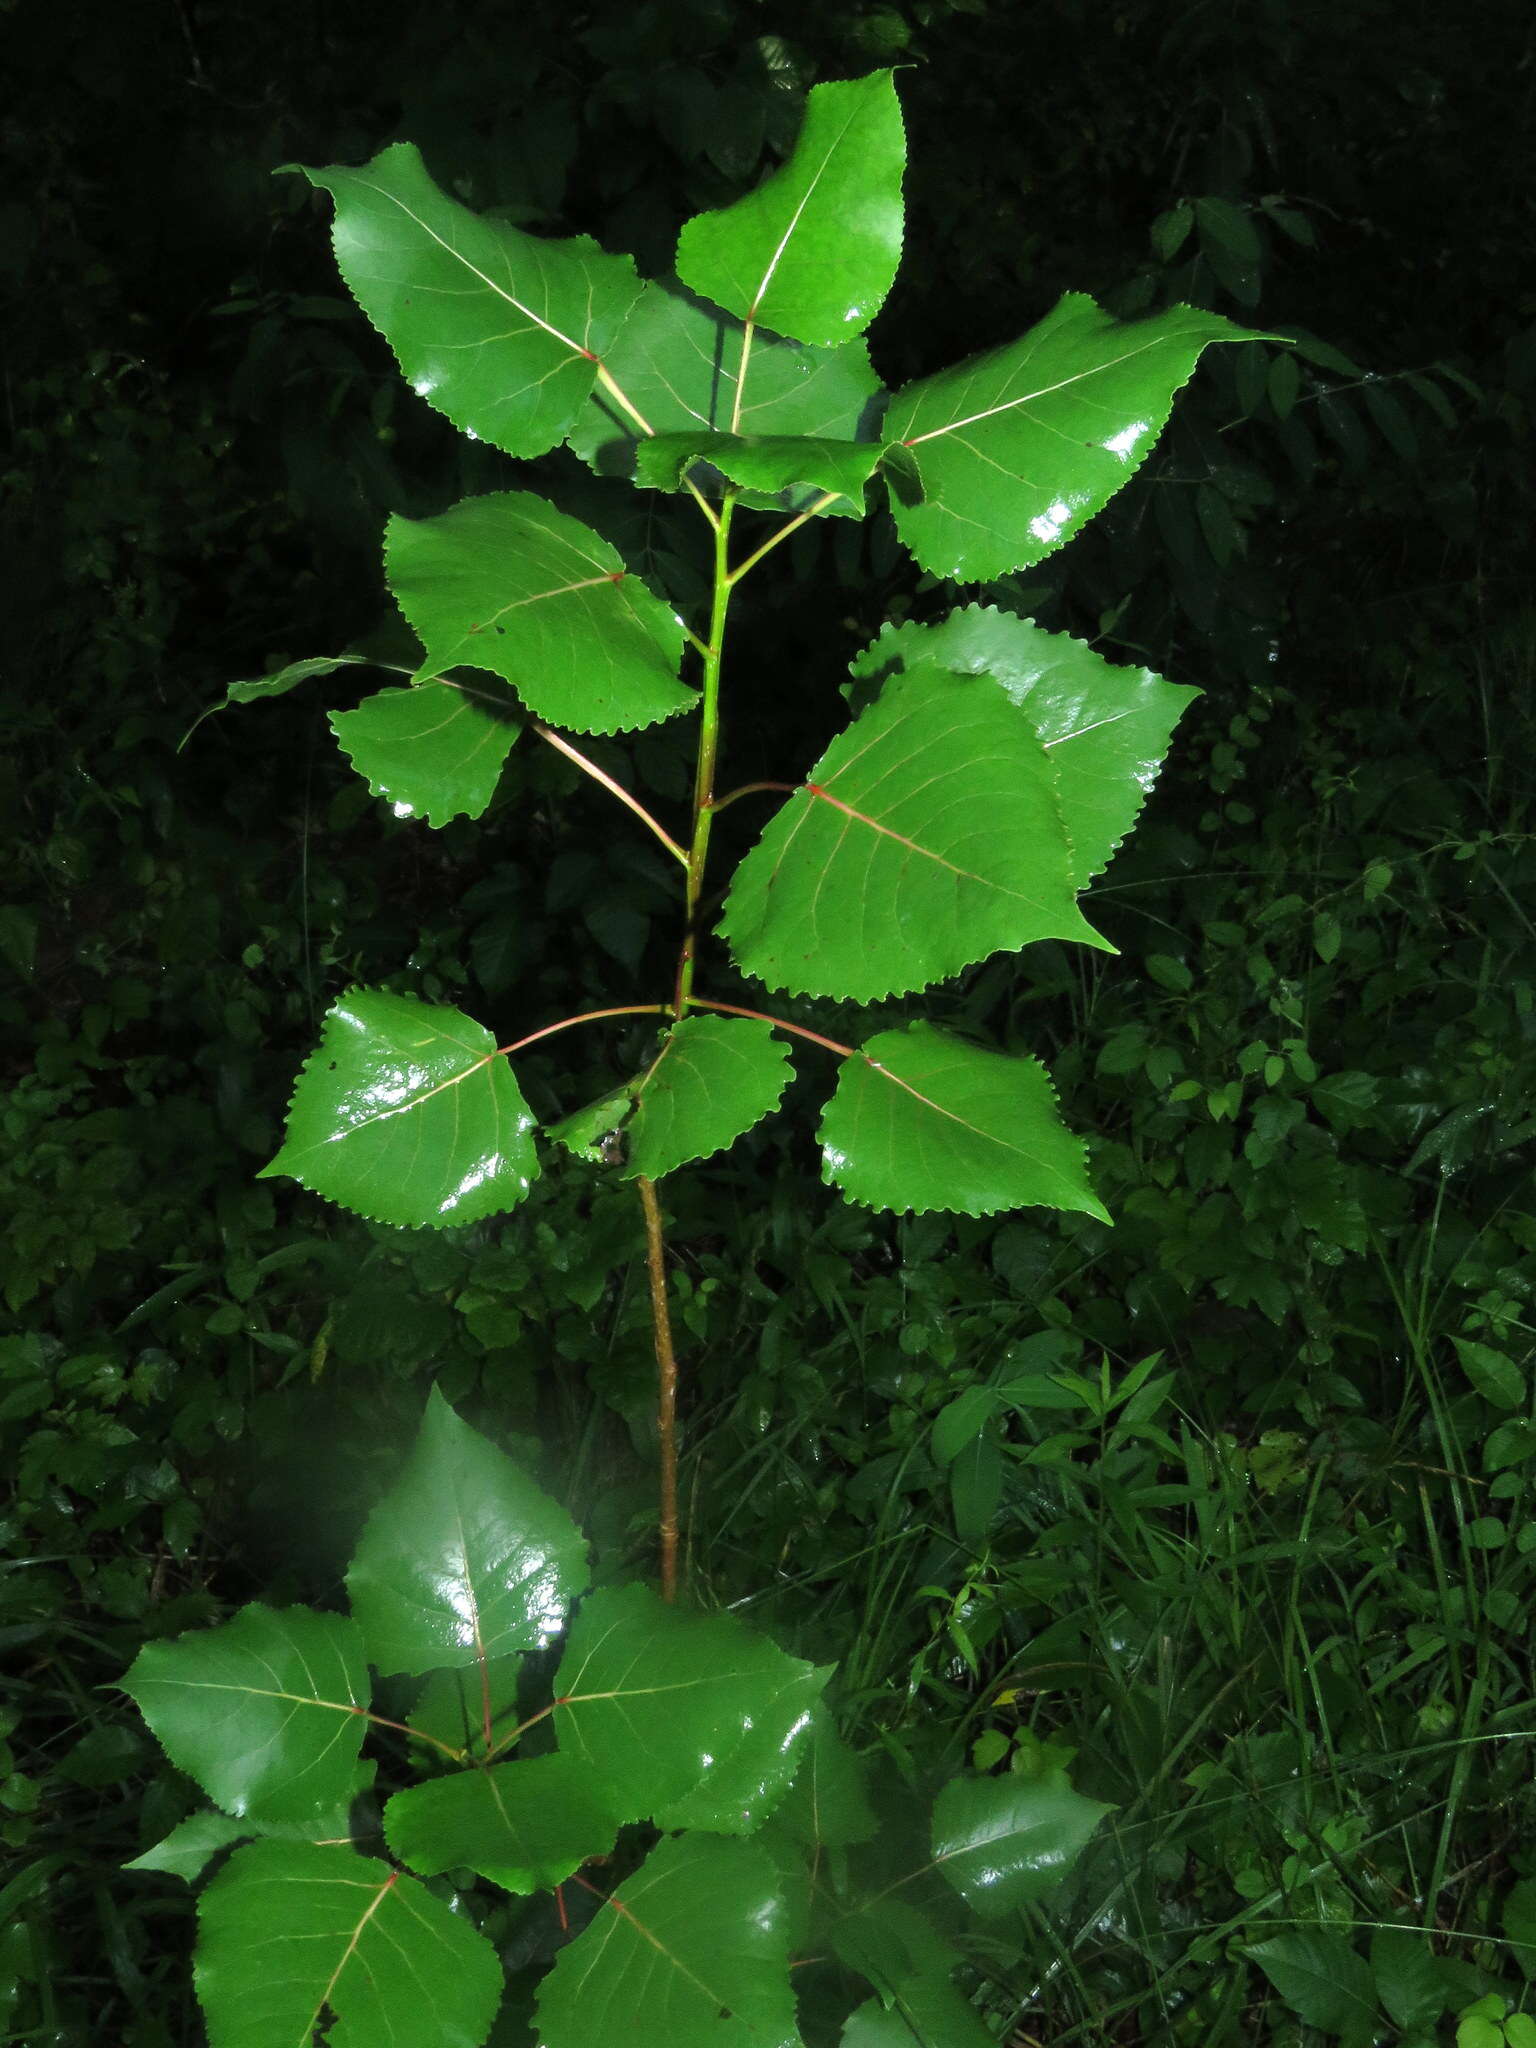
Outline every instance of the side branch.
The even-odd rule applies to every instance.
[[[541,1039],[581,1024],[618,1016],[646,1014],[651,1015],[672,1015],[672,1006],[668,1004],[646,1004],[621,1006],[568,1017],[530,1034],[517,1042],[496,1048],[496,1055],[509,1057]]]
[[[621,802],[652,832],[666,849],[687,869],[689,864],[688,853],[630,793],[561,735],[540,721],[533,720],[532,729]]]
[[[844,1045],[807,1028],[757,1010],[690,995],[686,999],[686,1007],[704,1009],[769,1023],[773,1028],[807,1040],[841,1057],[854,1057],[858,1049]]]
[[[637,1175],[637,1185],[644,1215],[652,1318],[658,1377],[659,1499],[659,1529],[663,1599],[670,1602],[676,1599],[678,1570],[677,1447],[676,1429],[677,1371],[666,1286],[665,1247],[661,1212],[653,1180]]]
[[[779,530],[735,567],[726,578],[727,584],[732,586],[743,577],[770,552],[808,521],[822,513],[844,493],[834,491],[823,493],[800,513],[785,523]]]

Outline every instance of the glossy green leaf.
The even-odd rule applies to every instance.
[[[190,1884],[196,1882],[213,1858],[236,1842],[250,1838],[254,1824],[233,1819],[220,1812],[206,1811],[189,1815],[158,1843],[121,1867],[128,1870],[151,1871],[180,1877]]]
[[[280,1822],[334,1824],[372,1773],[359,1762],[369,1691],[362,1636],[352,1619],[299,1607],[278,1611],[256,1602],[219,1627],[145,1645],[122,1682],[170,1759],[230,1815]]]
[[[851,2015],[841,2035],[841,2048],[997,2048],[997,2042],[968,2001],[947,1980],[918,1978],[897,1986],[888,2004],[879,1998],[869,2000]]]
[[[877,677],[935,663],[956,674],[988,674],[1027,716],[1054,769],[1057,802],[1071,850],[1072,880],[1081,889],[1102,869],[1133,826],[1166,755],[1173,727],[1199,691],[1167,682],[1148,669],[1114,666],[1082,642],[991,607],[959,608],[934,626],[907,624],[889,628],[851,664],[855,677]]]
[[[868,440],[884,396],[863,342],[856,339],[831,349],[814,349],[761,332],[755,332],[742,376],[744,330],[740,322],[684,292],[649,283],[609,353],[611,372],[650,431],[656,435],[734,433],[770,438]],[[568,436],[574,451],[601,474],[634,477],[643,434],[635,418],[599,385]],[[751,507],[798,511],[815,493],[810,490],[781,497],[747,490],[740,502]],[[862,506],[840,500],[831,511],[857,515]]]
[[[374,795],[388,801],[397,817],[422,817],[431,825],[440,827],[459,814],[477,819],[487,809],[518,730],[510,697],[493,694],[496,686],[458,684],[433,679],[410,688],[382,690],[352,710],[329,713],[329,722],[341,747]]]
[[[384,1808],[384,1832],[392,1852],[424,1877],[461,1867],[469,1869],[514,1893],[525,1894],[561,1883],[591,1857],[607,1854],[618,1828],[585,1766],[570,1756],[556,1754],[433,1778],[396,1794]]]
[[[1375,1984],[1369,1967],[1344,1930],[1304,1925],[1247,1947],[1246,1953],[1259,1964],[1286,2004],[1309,2025],[1358,2043],[1375,2039],[1379,2026]]]
[[[789,1656],[729,1616],[684,1613],[637,1584],[593,1593],[578,1613],[555,1683],[555,1725],[561,1750],[580,1760],[609,1792],[618,1820],[653,1818],[664,1829],[695,1827],[732,1835],[751,1831],[778,1804],[795,1772],[811,1712],[829,1674]]]
[[[333,238],[338,267],[363,311],[389,342],[411,387],[463,430],[516,456],[534,457],[557,445],[589,395],[602,357],[641,289],[630,259],[606,254],[589,237],[549,241],[477,215],[443,193],[430,177],[414,144],[397,142],[363,168],[302,169],[312,184],[333,194],[336,208]]]
[[[1082,1212],[1109,1221],[1087,1180],[1084,1145],[1061,1124],[1050,1078],[1039,1062],[982,1049],[918,1022],[879,1034],[845,1062],[820,1124],[824,1176],[856,1202],[901,1213],[942,1210],[981,1216],[1031,1204]]]
[[[462,1225],[507,1210],[523,1198],[539,1171],[532,1138],[534,1120],[490,1033],[457,1010],[379,991],[354,989],[339,999],[327,1016],[319,1046],[300,1073],[290,1111],[285,1144],[259,1177],[288,1174],[322,1197],[374,1220],[403,1227]]]
[[[719,927],[741,969],[779,989],[865,1001],[938,982],[988,954],[1047,937],[1074,939],[1111,951],[1081,916],[1050,760],[1029,721],[990,677],[955,675],[929,662],[892,678],[878,700],[839,735],[736,870]]]
[[[1167,420],[1175,392],[1187,381],[1207,343],[1253,338],[1219,315],[1179,306],[1132,324],[1115,321],[1084,294],[1072,293],[1023,338],[903,388],[893,399],[884,427],[897,531],[923,567],[937,574],[973,581],[987,580],[1038,561],[1074,536],[1136,472]]]
[[[799,1767],[777,1814],[777,1824],[810,1851],[854,1845],[870,1840],[876,1830],[876,1819],[865,1790],[865,1765],[841,1739],[826,1705],[817,1703]]]
[[[439,517],[418,521],[392,517],[385,538],[386,569],[391,590],[426,651],[422,674],[436,675],[460,663],[490,671],[511,683],[530,710],[551,723],[586,732],[613,732],[647,725],[690,706],[696,694],[677,678],[683,643],[682,624],[596,533],[532,493],[498,492],[464,500]]]
[[[880,458],[877,444],[791,436],[753,436],[702,431],[660,434],[638,444],[637,473],[639,483],[666,490],[678,490],[695,463],[704,462],[733,482],[771,495],[808,489],[817,493],[836,492],[862,510],[864,489]]]
[[[567,1607],[588,1583],[586,1543],[569,1515],[509,1458],[460,1419],[434,1387],[407,1468],[371,1514],[346,1578],[353,1614],[363,1631],[370,1661],[384,1674],[461,1667],[544,1648],[559,1633]]]
[[[430,2048],[481,2048],[502,1995],[502,1969],[494,1946],[467,1921],[413,1879],[347,1848],[263,1841],[238,1849],[200,1900],[196,1987],[207,2017],[211,2048],[307,2048],[326,2015],[333,2015],[326,2048],[381,2048],[384,2043],[430,2044]]]
[[[932,1846],[935,1862],[952,1885],[979,1915],[994,1918],[1047,1896],[1068,1873],[1110,1806],[1082,1795],[1060,1777],[1011,1777],[959,1777],[944,1787],[934,1805]]]
[[[685,1163],[710,1156],[731,1144],[777,1106],[793,1073],[787,1049],[765,1021],[693,1015],[685,1018],[669,1031],[655,1060],[641,1076],[552,1128],[549,1135],[591,1161],[613,1161],[625,1177],[659,1178]],[[621,1133],[618,1148],[607,1142]]]
[[[823,83],[811,89],[802,127],[789,160],[753,191],[724,209],[697,216],[682,229],[676,268],[684,284],[739,317],[811,345],[834,344],[862,331],[880,308],[893,282],[901,252],[905,138],[890,71],[851,81]]]
[[[626,2041],[645,2048],[799,2048],[785,1918],[772,1862],[755,1844],[689,1836],[663,1841],[576,1940],[560,1951],[538,1994],[538,2037],[543,2048],[593,2048],[597,2042]]]

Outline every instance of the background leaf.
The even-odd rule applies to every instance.
[[[959,1777],[944,1786],[934,1804],[933,1856],[947,1879],[978,1914],[993,1918],[1045,1897],[1062,1881],[1111,1806],[1082,1795],[1060,1777],[1032,1779],[1013,1774],[1005,1777]]]
[[[1060,1122],[1051,1080],[1038,1062],[984,1050],[919,1022],[879,1034],[840,1066],[838,1083],[820,1124],[824,1176],[857,1203],[898,1212],[942,1209],[980,1216],[1035,1203],[1109,1219],[1086,1180],[1084,1146]]]
[[[519,1466],[460,1419],[434,1386],[407,1468],[370,1516],[347,1576],[353,1614],[364,1633],[370,1661],[384,1674],[469,1666],[544,1648],[559,1633],[567,1607],[588,1583],[586,1543],[567,1512],[534,1483]]]
[[[693,704],[696,694],[677,678],[683,642],[681,622],[638,578],[629,574],[619,553],[588,527],[531,493],[498,492],[464,500],[437,518],[417,521],[396,517],[389,522],[384,552],[390,589],[425,648],[423,674],[436,674],[461,663],[502,676],[536,715],[574,730],[605,733],[651,724]]]
[[[906,156],[901,117],[889,71],[858,79],[812,87],[801,130],[788,162],[749,194],[725,209],[697,216],[683,228],[677,251],[677,272],[686,285],[737,316],[809,344],[835,344],[861,331],[880,308],[895,276],[902,240],[901,180]]]
[[[425,1877],[461,1867],[470,1869],[516,1895],[559,1885],[591,1857],[602,1856],[611,1848],[617,1826],[584,1764],[569,1756],[554,1754],[436,1777],[397,1793],[384,1808],[384,1833],[393,1853]]]
[[[374,2048],[390,2040],[430,2042],[433,2048],[481,2048],[503,1992],[501,1965],[492,1943],[414,1880],[346,1848],[262,1841],[238,1850],[201,1898],[197,1986],[217,2048],[272,2048],[273,2042],[308,2043],[327,2009],[336,2017],[326,2037],[330,2048]]]
[[[443,193],[430,177],[413,143],[388,146],[364,168],[303,169],[312,184],[331,193],[336,205],[333,239],[338,267],[359,305],[389,342],[411,387],[460,428],[514,456],[534,457],[557,445],[592,389],[598,363],[641,288],[630,259],[606,254],[588,236],[559,241],[536,239],[505,222],[482,218]]]
[[[352,710],[328,714],[339,745],[375,795],[389,802],[396,816],[419,816],[436,827],[456,816],[480,817],[489,805],[507,757],[518,736],[511,699],[493,694],[495,686],[469,686],[432,680],[411,688],[380,691]]]
[[[1265,1941],[1249,1945],[1246,1951],[1261,1967],[1288,2006],[1308,2024],[1353,2043],[1372,2040],[1378,2024],[1376,1997],[1371,1971],[1346,1934],[1336,1929],[1309,1926],[1290,1929]]]
[[[512,1207],[526,1194],[539,1170],[531,1135],[534,1122],[505,1060],[497,1055],[493,1036],[457,1010],[379,991],[354,989],[339,999],[327,1016],[319,1046],[300,1073],[290,1110],[285,1144],[261,1175],[288,1174],[323,1197],[380,1222],[410,1227],[464,1224]]]
[[[1252,338],[1221,316],[1181,306],[1131,324],[1114,320],[1084,294],[1070,293],[1025,337],[910,385],[894,395],[884,426],[886,444],[902,451],[892,464],[893,508],[899,535],[923,567],[936,574],[974,581],[996,577],[1040,560],[1078,532],[1136,472],[1167,419],[1175,392],[1187,381],[1208,342]]]
[[[870,1999],[850,2016],[841,2035],[841,2048],[996,2048],[995,2039],[968,2001],[945,1979],[913,1979],[896,1987],[889,2001]]]

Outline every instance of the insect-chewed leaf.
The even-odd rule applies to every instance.
[[[915,1978],[894,1986],[888,1998],[871,1998],[848,2018],[840,2039],[840,2048],[930,2048],[996,2048],[996,2039],[967,2000],[944,1978]]]
[[[772,1862],[757,1845],[692,1835],[663,1841],[582,1933],[558,1954],[538,1993],[538,2035],[545,2048],[593,2048],[595,2013],[622,2017],[621,2034],[636,2043],[668,2048],[799,2048],[795,2001],[789,1978],[787,1919]]]
[[[1110,1806],[1079,1793],[1061,1778],[965,1777],[952,1780],[937,1796],[933,1819],[933,1854],[937,1867],[974,1910],[987,1917],[999,1916],[1046,1896],[1066,1876]]]
[[[907,386],[893,398],[884,429],[895,519],[900,536],[924,568],[938,574],[976,582],[1035,563],[1071,538],[1135,474],[1168,418],[1175,392],[1188,380],[1206,344],[1254,338],[1220,315],[1178,306],[1132,324],[1113,320],[1085,294],[1071,293],[1023,338]]]
[[[590,1858],[607,1854],[618,1828],[583,1764],[560,1753],[430,1779],[396,1794],[384,1808],[384,1832],[392,1852],[424,1877],[461,1867],[471,1869],[512,1893],[526,1894],[560,1884]]]
[[[539,1170],[532,1138],[534,1120],[490,1032],[456,1010],[385,992],[354,989],[339,999],[327,1016],[319,1046],[300,1073],[290,1111],[285,1143],[259,1177],[287,1174],[323,1197],[368,1218],[402,1227],[446,1227],[470,1223],[511,1208],[526,1194]]]
[[[389,801],[397,817],[417,816],[438,827],[460,814],[476,819],[486,811],[518,731],[509,695],[497,695],[498,685],[464,686],[433,680],[409,688],[380,691],[352,710],[328,714],[339,745],[375,795]]]
[[[729,1616],[685,1614],[638,1585],[595,1592],[579,1611],[555,1683],[555,1724],[561,1749],[582,1761],[608,1793],[619,1821],[653,1817],[663,1829],[694,1827],[732,1835],[750,1832],[772,1811],[793,1777],[810,1712],[829,1674],[791,1657]]]
[[[823,1174],[855,1202],[900,1213],[936,1210],[982,1215],[1034,1204],[1110,1219],[1087,1182],[1084,1145],[1061,1124],[1050,1079],[1039,1062],[981,1049],[920,1022],[879,1034],[842,1064],[836,1089],[822,1116]]]
[[[802,128],[788,161],[753,191],[724,209],[696,216],[682,230],[677,253],[677,273],[690,288],[740,317],[810,344],[832,344],[863,331],[883,303],[899,264],[903,221],[901,187],[906,143],[890,71],[851,81],[823,83],[811,89]]]
[[[362,1637],[352,1619],[302,1608],[275,1610],[256,1602],[219,1627],[145,1645],[122,1682],[173,1763],[186,1772],[230,1815],[277,1823],[336,1822],[372,1774],[359,1761],[369,1689]]]
[[[659,1054],[643,1075],[551,1128],[550,1135],[583,1158],[603,1161],[605,1140],[622,1133],[622,1160],[615,1161],[624,1177],[660,1178],[678,1167],[726,1148],[778,1105],[792,1073],[787,1050],[765,1021],[690,1015],[671,1028]]]
[[[530,493],[504,492],[467,499],[438,517],[419,521],[392,517],[385,537],[386,568],[391,591],[426,649],[423,674],[436,675],[459,663],[487,670],[510,682],[529,709],[552,723],[586,732],[608,733],[651,724],[692,704],[696,693],[678,679],[684,632],[676,615],[625,567],[620,555],[593,530]]]
[[[410,1877],[343,1847],[262,1841],[238,1849],[201,1898],[196,1983],[215,2048],[262,2048],[311,2042],[327,2013],[335,2018],[326,2038],[330,2048],[378,2048],[385,2042],[431,2043],[433,2048],[480,2048],[491,2028],[504,1983],[496,1948],[466,1920]]]
[[[1081,641],[988,606],[961,607],[933,626],[906,624],[886,629],[851,665],[855,677],[876,677],[935,662],[955,674],[989,674],[1026,714],[1055,770],[1057,800],[1071,850],[1073,883],[1080,888],[1105,866],[1134,823],[1165,757],[1174,725],[1199,691],[1167,682],[1148,669],[1114,666]]]
[[[820,350],[757,331],[746,349],[743,324],[687,293],[649,283],[607,356],[612,375],[655,437],[719,433],[859,443],[871,436],[884,394],[861,339]],[[638,448],[646,439],[635,418],[599,385],[568,436],[573,450],[602,475],[635,476]],[[739,502],[749,507],[797,512],[817,493],[809,488],[782,496],[747,489]],[[858,515],[862,504],[840,500],[830,511]]]
[[[798,436],[752,436],[701,431],[660,434],[639,445],[636,471],[640,484],[676,491],[695,463],[705,462],[732,481],[763,493],[797,492],[797,487],[809,487],[819,493],[836,492],[862,510],[864,489],[879,460],[879,445]]]
[[[353,1613],[363,1631],[370,1661],[384,1674],[459,1667],[544,1648],[560,1630],[567,1607],[588,1582],[586,1543],[566,1510],[537,1486],[513,1461],[460,1419],[434,1387],[407,1467],[371,1514],[346,1578]]]
[[[1085,921],[1077,905],[1071,853],[1056,798],[1054,770],[1030,721],[989,677],[953,675],[930,661],[892,679],[879,699],[839,736],[737,868],[719,927],[743,971],[791,991],[864,1001],[932,984],[991,953],[1042,938],[1074,939],[1112,951]]]
[[[592,239],[545,240],[476,214],[443,193],[430,177],[414,144],[397,142],[363,168],[302,168],[312,184],[330,192],[335,200],[334,248],[342,276],[369,320],[385,335],[413,389],[465,431],[516,456],[535,457],[557,445],[589,395],[603,355],[641,289],[630,258],[605,254]]]

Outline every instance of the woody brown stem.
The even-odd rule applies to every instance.
[[[662,1595],[669,1603],[676,1598],[678,1567],[677,1449],[676,1422],[677,1370],[666,1287],[665,1250],[662,1216],[653,1180],[637,1175],[637,1184],[645,1220],[652,1318],[658,1377],[659,1513]]]

